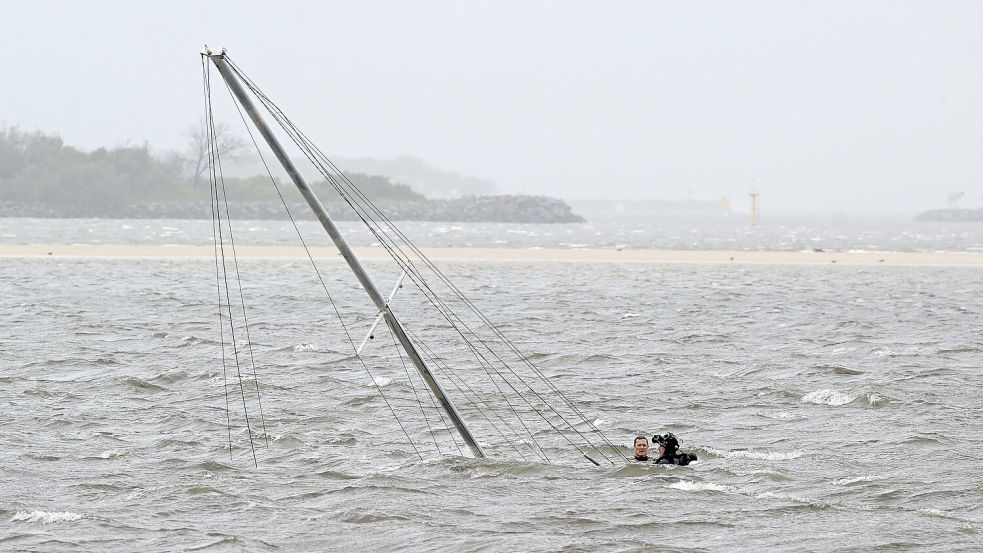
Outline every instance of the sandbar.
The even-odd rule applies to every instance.
[[[449,261],[628,263],[766,264],[791,265],[904,266],[954,266],[983,267],[983,252],[881,252],[859,251],[768,251],[700,250],[568,248],[492,248],[470,247],[428,247],[420,249],[429,259]],[[215,252],[212,245],[60,244],[0,244],[0,257],[37,258],[214,258]],[[306,253],[301,246],[236,246],[236,253],[239,258],[273,259],[282,258],[306,258]],[[357,257],[367,260],[383,258],[389,256],[383,247],[355,247]],[[342,258],[334,247],[315,247],[310,250],[315,259]],[[227,245],[226,256],[232,255]]]

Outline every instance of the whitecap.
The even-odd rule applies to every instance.
[[[869,392],[862,394],[850,394],[830,389],[821,389],[805,395],[800,400],[804,402],[822,405],[839,406],[848,404],[853,402],[859,398],[864,397],[869,405],[875,407],[888,404],[890,400],[884,396],[873,392]]]
[[[973,522],[968,520],[939,509],[933,508],[921,508],[916,510],[919,513],[923,514],[947,519],[960,521],[965,522]]]
[[[707,447],[702,447],[702,449],[708,453],[722,457],[736,459],[767,460],[775,461],[776,460],[791,460],[800,458],[806,454],[803,450],[797,450],[786,452],[752,451],[748,450],[725,451]]]
[[[783,411],[773,412],[772,413],[766,412],[759,413],[759,415],[768,418],[776,420],[788,421],[795,420],[800,420],[804,418],[800,415]]]
[[[121,457],[125,455],[125,451],[120,450],[116,449],[112,449],[110,450],[106,450],[99,454],[99,457],[103,459],[108,459],[117,458]]]
[[[22,522],[46,524],[61,522],[74,522],[83,519],[84,515],[67,511],[63,512],[53,512],[35,511],[27,513],[18,511],[11,520],[11,522]]]
[[[869,475],[867,476],[860,476],[852,478],[846,478],[835,480],[832,482],[834,485],[843,486],[861,482],[870,482],[880,480],[884,477],[873,475]]]
[[[686,491],[712,491],[730,493],[736,493],[737,489],[731,486],[724,485],[707,482],[696,482],[683,480],[669,485],[670,488]]]
[[[621,316],[621,319],[634,318],[638,317],[641,315],[634,313],[626,313]]]
[[[319,351],[317,346],[314,344],[299,344],[294,346],[293,351],[296,352],[315,352]]]
[[[374,377],[372,386],[385,387],[392,384],[396,381],[391,378],[379,377]]]
[[[874,393],[867,393],[866,396],[869,405],[874,406],[879,406],[889,404],[890,400],[884,396]]]
[[[847,404],[855,400],[859,396],[855,395],[851,395],[831,389],[821,389],[807,394],[801,398],[801,401],[809,403],[820,404],[834,406],[838,406]]]
[[[830,505],[822,501],[810,499],[808,498],[786,494],[770,492],[765,492],[755,496],[756,499],[775,499],[786,500],[818,507],[827,507]]]

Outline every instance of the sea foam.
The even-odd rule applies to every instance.
[[[299,344],[294,346],[293,351],[296,352],[317,352],[319,351],[318,347],[314,344]]]
[[[696,482],[684,480],[670,484],[668,487],[685,491],[711,491],[733,493],[737,493],[737,489],[731,486],[724,485],[707,482]]]
[[[838,406],[847,404],[855,400],[858,396],[848,394],[834,390],[828,389],[821,389],[807,394],[801,398],[802,402],[834,406]]]
[[[845,405],[854,402],[860,397],[864,397],[870,406],[880,406],[889,403],[889,400],[885,397],[872,392],[861,394],[850,394],[830,389],[822,389],[808,393],[801,398],[801,401],[820,405],[839,406]]]
[[[798,459],[807,453],[801,450],[796,450],[788,452],[779,452],[757,451],[744,450],[726,451],[708,447],[703,447],[702,449],[712,455],[728,458],[737,459],[768,460],[787,460]]]
[[[46,524],[62,522],[74,522],[85,518],[84,515],[67,511],[63,512],[46,512],[42,511],[22,512],[18,511],[11,520],[11,522],[22,522]]]

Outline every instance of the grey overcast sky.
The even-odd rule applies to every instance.
[[[751,189],[760,192],[763,206],[800,210],[914,211],[943,205],[949,192],[965,191],[964,207],[983,206],[983,1],[627,1],[351,2],[100,1],[2,0],[3,30],[0,36],[0,122],[61,135],[68,144],[86,149],[147,142],[156,150],[183,148],[183,132],[202,116],[199,52],[204,44],[227,48],[231,56],[328,154],[345,157],[413,155],[443,169],[494,179],[503,192],[544,193],[568,198],[721,199],[743,206]],[[232,111],[219,119],[239,125]]]

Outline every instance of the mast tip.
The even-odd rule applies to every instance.
[[[205,46],[205,47],[200,53],[203,55],[210,57],[223,57],[226,53],[226,49],[222,48],[218,50],[215,50],[209,47]]]

